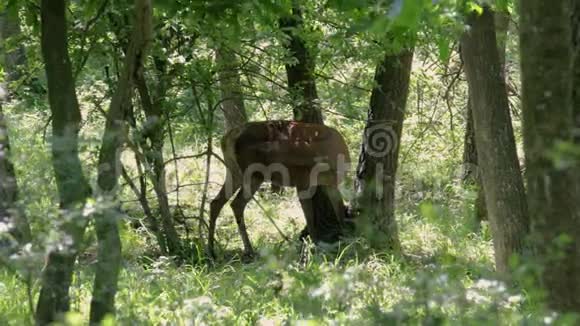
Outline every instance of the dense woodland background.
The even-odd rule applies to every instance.
[[[0,323],[13,325],[62,323],[67,325],[100,324],[426,324],[543,324],[574,325],[580,322],[580,143],[580,5],[571,0],[481,1],[449,0],[329,1],[231,1],[7,0],[0,4]],[[338,189],[321,185],[312,201],[315,219],[308,238],[299,237],[306,223],[294,189],[262,187],[248,207],[246,223],[258,257],[241,256],[241,242],[232,212],[227,206],[217,223],[217,257],[207,255],[209,209],[226,175],[219,140],[227,131],[253,121],[280,119],[326,124],[339,130],[346,140],[353,163],[347,182],[339,187],[347,208],[348,222],[333,214],[328,200]]]

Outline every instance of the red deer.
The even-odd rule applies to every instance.
[[[296,187],[299,193],[299,199],[305,214],[308,232],[313,235],[313,210],[310,193],[317,186],[337,186],[341,181],[350,159],[346,144],[340,133],[334,129],[323,125],[290,121],[263,121],[261,122],[250,122],[229,131],[223,138],[221,144],[227,171],[225,182],[218,194],[211,202],[208,244],[209,254],[215,257],[214,248],[216,221],[221,210],[228,200],[239,190],[231,205],[244,247],[244,256],[251,257],[254,253],[246,229],[244,218],[244,209],[264,180],[281,187]],[[341,222],[344,218],[345,210],[340,195],[337,190],[330,198],[335,213]]]

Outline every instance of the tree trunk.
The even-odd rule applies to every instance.
[[[463,166],[463,184],[474,187],[476,192],[476,196],[474,208],[475,218],[475,229],[479,231],[482,221],[487,219],[487,215],[485,199],[485,192],[481,178],[480,169],[478,165],[478,158],[475,140],[475,136],[471,95],[471,90],[469,90],[468,99],[468,103],[466,108],[467,114],[466,129],[464,139]]]
[[[121,214],[116,198],[116,192],[121,171],[120,153],[127,137],[127,128],[125,121],[131,106],[134,89],[135,77],[142,68],[147,48],[152,36],[152,8],[150,0],[135,0],[135,18],[133,30],[124,63],[124,68],[119,80],[118,86],[112,98],[109,110],[107,113],[105,129],[99,156],[97,183],[99,187],[98,191],[99,199],[103,200],[103,211],[95,217],[96,230],[98,241],[98,260],[96,267],[93,296],[91,303],[90,322],[94,324],[100,323],[107,314],[114,314],[114,301],[117,290],[118,277],[121,265],[121,241],[118,228],[118,219]]]
[[[41,0],[41,41],[42,55],[44,59],[52,118],[52,158],[63,221],[62,226],[64,237],[71,240],[70,245],[57,245],[49,251],[41,283],[41,288],[36,311],[36,320],[38,324],[48,324],[57,320],[60,314],[69,310],[69,290],[77,252],[82,240],[87,220],[81,212],[91,190],[84,176],[78,153],[78,133],[80,128],[81,116],[77,99],[68,50],[67,37],[66,5],[64,0]]]
[[[402,132],[409,86],[413,55],[413,49],[408,49],[396,54],[386,54],[383,60],[377,66],[374,79],[375,85],[372,91],[368,113],[368,117],[363,136],[363,142],[357,170],[357,206],[360,216],[357,226],[369,241],[372,247],[379,248],[387,248],[396,252],[400,251],[400,244],[397,223],[395,217],[395,191],[399,152],[402,136]]]
[[[224,120],[226,131],[238,126],[245,124],[248,120],[243,98],[243,94],[239,72],[239,63],[237,57],[233,51],[222,44],[216,51],[216,60],[219,70],[220,87],[222,98],[221,108],[224,116]]]
[[[572,133],[574,145],[580,149],[580,1],[573,1],[572,27],[573,73],[573,95],[572,99],[573,129]],[[571,281],[576,285],[576,289],[569,289],[573,294],[577,294],[580,289],[580,235],[579,237],[580,220],[577,215],[574,221],[567,220],[575,229],[572,231],[575,236],[575,258],[572,259],[568,258],[568,264],[572,261],[576,264],[574,266],[576,279]],[[576,182],[576,200],[580,195],[580,159],[577,155],[574,175]],[[575,306],[576,312],[580,310],[578,299],[576,299]],[[575,211],[578,215],[578,206]]]
[[[573,9],[571,31],[572,35],[573,67],[573,97],[572,101],[573,109],[574,127],[578,129],[574,136],[574,143],[579,146],[580,142],[580,125],[580,2],[574,0],[573,5]]]
[[[164,142],[164,131],[166,121],[162,115],[163,104],[165,100],[166,88],[163,75],[166,73],[164,69],[159,69],[160,81],[159,90],[155,100],[152,99],[143,73],[139,73],[137,77],[137,86],[147,122],[143,131],[144,139],[149,139],[150,145],[145,140],[140,144],[144,151],[145,157],[147,164],[151,166],[153,171],[149,175],[158,200],[164,235],[167,246],[167,250],[169,254],[178,256],[182,254],[182,249],[181,242],[178,235],[170,209],[167,194],[165,164],[163,152]]]
[[[571,2],[565,1],[550,2],[539,0],[527,0],[520,3],[520,35],[522,78],[522,97],[524,124],[524,146],[526,157],[526,174],[532,231],[542,269],[542,278],[550,308],[563,312],[580,312],[580,264],[579,257],[580,235],[578,163],[573,161],[559,149],[562,143],[572,143],[574,134],[574,105],[572,89],[579,86],[574,85],[571,24],[570,20]]]
[[[301,11],[298,7],[293,7],[291,15],[281,18],[279,24],[287,39],[285,45],[291,57],[297,61],[285,64],[290,94],[293,104],[293,115],[295,120],[298,121],[323,124],[323,119],[321,110],[319,106],[315,79],[314,75],[315,67],[315,61],[308,48],[305,41],[300,35],[303,28],[303,20]]]
[[[18,203],[18,186],[14,167],[10,155],[10,144],[9,135],[6,122],[2,108],[2,103],[9,98],[10,87],[0,84],[0,224],[5,223],[11,226],[10,233],[16,242],[23,244],[31,241],[31,234],[29,224],[23,210]],[[19,46],[16,50],[4,53],[4,57],[0,59],[6,72],[5,79],[8,84],[17,80],[20,78],[20,70],[26,63],[26,59],[23,46]],[[18,11],[14,10],[0,14],[0,43],[4,42],[8,39],[19,36],[21,32],[17,12]]]
[[[8,52],[4,51],[4,56],[2,61],[7,74],[6,79],[9,82],[18,80],[22,75],[21,69],[26,66],[26,58],[24,46],[20,43],[14,50]],[[11,38],[21,36],[21,31],[20,22],[18,14],[18,6],[13,5],[3,13],[0,13],[0,39],[2,43]]]
[[[289,53],[297,62],[285,64],[290,93],[293,103],[293,112],[294,120],[305,122],[323,124],[322,112],[319,105],[314,74],[315,64],[314,59],[309,50],[304,39],[300,35],[300,31],[303,27],[302,15],[299,8],[294,7],[291,15],[280,19],[279,24],[287,39],[285,45]],[[307,205],[302,207],[306,218],[311,212],[313,226],[308,229],[313,231],[310,236],[314,242],[322,241],[332,243],[338,240],[343,231],[343,216],[337,216],[334,209],[333,200],[338,204],[339,210],[346,211],[340,192],[336,187],[322,186],[317,186],[311,199],[307,199]]]
[[[468,19],[470,30],[464,34],[461,40],[467,78],[471,91],[476,143],[483,184],[485,190],[486,204],[494,243],[496,267],[501,274],[509,275],[511,256],[523,254],[529,229],[525,195],[510,116],[506,85],[498,52],[493,13],[486,5],[482,14],[471,13]]]
[[[162,112],[167,91],[168,78],[166,69],[167,63],[166,59],[154,56],[154,64],[159,80],[154,95],[150,92],[143,69],[136,72],[135,81],[146,120],[143,127],[141,139],[139,143],[144,155],[139,155],[137,148],[135,151],[138,168],[142,162],[147,168],[145,174],[152,184],[157,199],[161,221],[161,234],[156,234],[161,251],[174,256],[183,255],[182,246],[171,211],[167,194],[165,165],[163,152],[166,122]],[[122,31],[122,26],[118,25],[115,32],[126,53],[128,42],[126,34]],[[149,226],[155,228],[157,221],[150,218]],[[140,180],[140,184],[144,185],[145,180]],[[127,119],[135,121],[134,117]],[[141,196],[147,195],[141,191]],[[143,206],[145,211],[148,207]]]
[[[510,16],[509,12],[494,12],[494,22],[496,34],[496,39],[499,58],[499,63],[501,68],[501,72],[504,79],[506,78],[506,68],[507,70],[506,62],[507,40],[508,36],[508,32],[510,20]]]
[[[136,159],[136,163],[138,171],[139,188],[135,183],[124,167],[121,167],[122,177],[129,186],[137,198],[143,210],[147,223],[147,227],[154,235],[160,248],[161,254],[166,255],[167,253],[167,248],[164,235],[162,234],[157,220],[153,213],[147,197],[147,186],[145,176],[142,171],[141,160]]]
[[[464,150],[463,157],[464,171],[463,180],[466,185],[475,185],[475,190],[477,194],[475,202],[475,218],[476,228],[479,229],[482,221],[487,219],[487,214],[485,198],[485,192],[479,169],[477,151],[475,140],[475,132],[473,120],[472,103],[472,90],[468,91],[468,102],[466,110],[467,115],[466,120],[466,130],[464,140]],[[499,57],[502,74],[504,79],[506,78],[506,48],[507,34],[509,25],[510,17],[509,13],[501,12],[495,13],[495,24],[497,40],[497,46],[499,53]]]
[[[10,229],[9,232],[14,239],[19,244],[27,243],[31,241],[31,236],[30,227],[27,219],[23,211],[18,202],[18,186],[14,166],[11,160],[10,144],[7,127],[2,108],[1,98],[0,101],[0,224],[8,225]]]

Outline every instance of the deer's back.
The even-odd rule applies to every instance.
[[[327,163],[336,168],[336,161],[342,158],[346,163],[350,161],[347,147],[341,135],[334,129],[323,125],[290,121],[280,120],[278,121],[250,122],[243,126],[237,137],[235,145],[235,151],[242,168],[249,163],[260,163],[265,165],[274,164],[281,164],[288,167],[311,167],[318,163]]]

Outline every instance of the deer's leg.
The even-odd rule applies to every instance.
[[[250,239],[249,238],[245,224],[244,213],[245,208],[247,204],[260,187],[262,181],[256,178],[252,178],[250,182],[246,184],[244,184],[232,202],[231,205],[236,221],[240,235],[241,236],[244,248],[244,256],[248,257],[252,257],[254,254]]]
[[[215,251],[214,247],[215,239],[216,222],[219,215],[223,207],[227,202],[233,195],[239,186],[234,186],[232,190],[228,192],[228,181],[232,181],[231,180],[228,174],[226,177],[226,181],[220,190],[217,196],[211,201],[210,206],[210,215],[208,241],[208,250],[211,257],[215,258]]]

